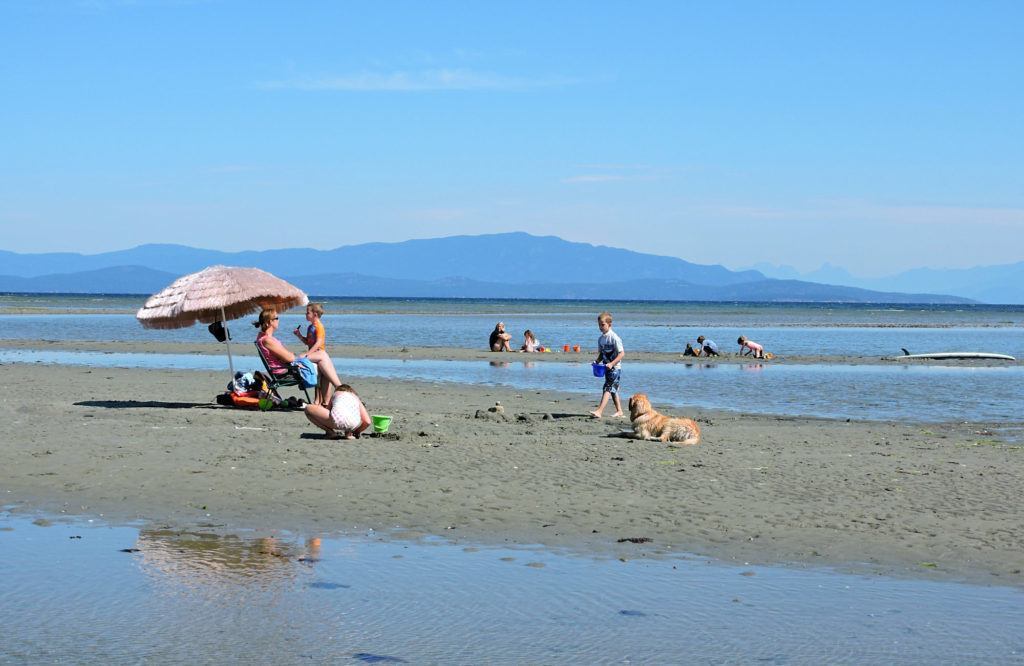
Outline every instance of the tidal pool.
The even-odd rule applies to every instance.
[[[1024,366],[992,367],[808,364],[786,365],[758,362],[713,365],[701,364],[628,362],[623,363],[622,393],[645,392],[657,403],[767,414],[923,422],[974,421],[1020,423],[1020,386],[1024,384]],[[514,354],[515,361],[450,361],[334,358],[342,377],[376,377],[437,382],[508,386],[521,389],[564,391],[599,396],[603,381],[593,377],[588,363],[533,363]],[[88,366],[225,370],[225,386],[228,378],[226,357],[202,355],[13,350],[0,350],[0,363],[50,363]],[[254,356],[235,356],[236,369],[260,369],[261,363]]]
[[[598,559],[529,548],[500,549],[436,540],[408,542],[369,535],[332,539],[316,535],[190,532],[163,525],[111,526],[97,520],[36,519],[0,512],[0,662],[345,663],[770,663],[774,664],[871,663],[1005,663],[1024,659],[1024,593],[1018,589],[851,575],[777,567],[731,566],[683,554],[650,558]]]

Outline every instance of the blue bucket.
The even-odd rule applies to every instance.
[[[604,377],[605,375],[606,365],[599,363],[592,363],[592,369],[594,377]]]

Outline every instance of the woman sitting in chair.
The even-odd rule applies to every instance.
[[[319,372],[335,390],[341,383],[331,359],[322,348],[295,355],[273,336],[278,328],[279,316],[274,308],[266,308],[261,311],[258,321],[252,324],[260,329],[256,339],[256,344],[262,352],[271,372],[275,375],[287,373],[292,367],[297,370],[304,384],[310,386],[316,386]],[[319,395],[325,407],[330,404],[330,395]]]

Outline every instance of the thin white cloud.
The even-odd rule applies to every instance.
[[[460,220],[465,218],[470,214],[470,210],[459,208],[425,208],[408,211],[405,216],[407,219],[411,219],[438,222],[446,222]]]
[[[301,77],[259,83],[258,87],[269,90],[336,91],[347,92],[403,92],[484,90],[513,91],[571,85],[575,81],[564,78],[531,79],[505,76],[487,72],[481,72],[464,69],[429,69],[414,71],[374,72],[368,71],[335,76]]]
[[[626,180],[626,176],[614,174],[588,174],[569,177],[562,180],[563,183],[573,184],[584,183],[592,183],[609,182]]]
[[[254,172],[260,169],[256,165],[239,164],[224,164],[222,165],[214,165],[203,168],[203,173],[216,174],[222,174]]]
[[[622,181],[648,181],[659,180],[669,174],[664,168],[657,168],[649,164],[609,163],[588,163],[577,165],[573,168],[588,172],[563,178],[561,182],[567,184],[602,183]]]
[[[89,11],[115,11],[121,9],[136,9],[153,7],[160,8],[166,7],[170,8],[185,7],[207,3],[211,0],[78,0],[75,4],[79,9]]]
[[[0,221],[12,223],[29,223],[41,219],[40,215],[34,212],[16,211],[0,211]]]
[[[897,224],[924,224],[935,223],[957,225],[969,225],[973,223],[983,223],[987,225],[1017,227],[1024,228],[1024,209],[1015,208],[917,205],[902,205],[898,206],[880,206],[867,208],[866,212],[880,219]]]
[[[590,164],[581,164],[576,167],[580,169],[610,171],[627,171],[650,170],[652,165],[640,164],[627,164],[605,163],[592,163]]]

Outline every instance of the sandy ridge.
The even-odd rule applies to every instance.
[[[224,382],[224,373],[19,365],[3,365],[0,411],[6,433],[0,444],[0,498],[20,512],[54,511],[193,529],[341,533],[377,530],[397,536],[429,534],[473,542],[535,544],[630,558],[686,551],[738,562],[793,563],[1021,586],[1024,512],[1018,500],[1024,477],[1024,446],[1002,441],[986,423],[919,425],[697,412],[706,439],[700,446],[682,449],[621,438],[624,421],[596,421],[584,416],[592,401],[576,396],[498,388],[350,378],[372,411],[395,415],[393,437],[344,442],[325,442],[298,413],[255,413],[217,407],[210,402]],[[617,543],[628,537],[651,538],[650,544]],[[504,415],[485,411],[500,400]]]

